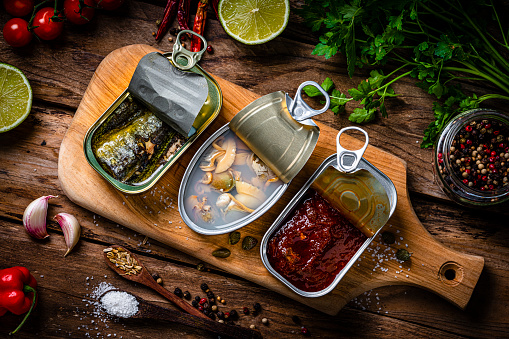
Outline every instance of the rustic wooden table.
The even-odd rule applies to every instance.
[[[450,201],[434,182],[431,164],[431,150],[419,149],[422,132],[432,118],[431,106],[433,99],[414,86],[412,79],[406,79],[393,86],[402,95],[386,103],[390,118],[380,119],[364,127],[370,134],[370,143],[407,161],[410,197],[417,215],[428,231],[438,240],[450,248],[485,258],[485,267],[467,308],[463,311],[425,290],[406,286],[394,286],[376,289],[354,299],[335,316],[327,315],[207,264],[204,271],[197,270],[198,260],[150,239],[143,245],[144,236],[75,205],[63,193],[56,173],[60,144],[96,68],[106,55],[117,48],[136,43],[148,44],[164,51],[172,51],[167,38],[156,44],[151,33],[156,30],[155,21],[161,17],[164,1],[149,0],[144,1],[128,1],[118,11],[96,13],[96,18],[86,27],[76,27],[66,24],[64,34],[54,42],[34,42],[26,49],[13,49],[0,40],[0,61],[15,65],[27,75],[34,93],[32,112],[25,122],[15,129],[0,136],[0,268],[21,265],[30,269],[38,281],[40,294],[38,306],[18,337],[115,337],[119,338],[214,337],[207,332],[157,321],[115,321],[96,313],[88,295],[103,281],[166,307],[172,307],[167,301],[151,290],[124,280],[112,272],[102,260],[102,249],[113,242],[132,248],[151,270],[161,276],[167,289],[182,288],[193,295],[202,294],[199,283],[206,282],[217,295],[224,296],[230,308],[240,310],[257,302],[264,308],[259,316],[242,316],[237,323],[242,326],[255,325],[265,337],[291,337],[300,335],[300,327],[291,319],[297,315],[314,337],[509,337],[509,233],[505,211],[491,212],[461,207]],[[344,60],[340,55],[328,60],[310,54],[317,39],[302,24],[298,17],[292,14],[289,25],[281,36],[270,42],[259,46],[245,46],[229,38],[212,14],[207,22],[206,37],[215,50],[215,54],[205,54],[200,66],[212,73],[261,95],[279,90],[294,93],[300,83],[306,80],[321,81],[329,75],[343,91],[356,85],[366,74],[359,73],[354,79],[347,78]],[[59,228],[53,220],[48,223],[50,237],[42,241],[33,240],[24,230],[22,223],[23,211],[32,200],[49,194],[61,196],[50,202],[49,216],[65,211],[77,216],[82,226],[81,241],[67,258],[63,257],[65,244]],[[344,115],[335,116],[329,111],[315,119],[337,129],[350,124]],[[2,336],[17,325],[21,317],[9,314],[0,318],[0,332]],[[2,11],[0,22],[5,23],[10,17]],[[263,317],[270,319],[267,327],[260,322]]]

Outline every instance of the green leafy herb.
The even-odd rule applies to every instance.
[[[327,77],[322,86],[331,96],[331,109],[336,114],[344,111],[346,103],[353,100],[360,106],[354,109],[349,118],[352,122],[365,123],[374,120],[378,112],[386,118],[385,98],[397,96],[390,85],[407,75],[418,79],[417,85],[440,100],[433,104],[434,121],[426,129],[421,147],[431,146],[444,126],[455,116],[465,110],[478,107],[481,102],[490,99],[509,100],[509,62],[498,50],[509,50],[509,32],[507,21],[501,21],[492,0],[467,1],[453,0],[436,1],[428,0],[306,0],[306,5],[298,12],[312,29],[320,34],[319,42],[311,53],[329,58],[340,52],[346,57],[348,74],[352,77],[356,68],[365,67],[383,67],[389,63],[396,66],[386,75],[379,70],[371,70],[369,78],[361,82],[358,87],[347,90],[350,97],[334,88],[332,80]],[[464,94],[458,84],[462,80],[487,82],[500,92],[478,97],[474,94]],[[312,87],[305,91],[310,96],[318,96],[320,92]],[[486,30],[487,23],[492,23],[492,30]]]

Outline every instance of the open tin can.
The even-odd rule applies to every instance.
[[[282,91],[271,93],[256,100],[244,108],[227,124],[214,133],[200,148],[194,156],[186,170],[179,189],[178,202],[179,211],[185,223],[193,230],[202,234],[213,235],[227,233],[242,227],[254,221],[267,211],[283,194],[291,181],[303,167],[312,153],[317,142],[319,134],[319,128],[310,118],[327,110],[330,102],[328,95],[318,84],[309,81],[300,85],[294,100]],[[301,91],[307,85],[315,86],[325,95],[326,103],[322,109],[314,110],[305,103],[301,96]]]
[[[260,250],[262,260],[267,270],[297,294],[307,297],[320,297],[332,291],[380,231],[395,210],[397,202],[397,194],[394,184],[386,175],[362,157],[369,141],[367,133],[358,127],[348,127],[341,130],[337,137],[338,153],[327,158],[293,198],[267,231],[262,239]],[[365,135],[366,141],[362,149],[355,151],[346,150],[340,144],[340,134],[349,129],[361,130]],[[333,222],[335,225],[325,230],[327,222]],[[323,239],[330,239],[331,243],[322,246]],[[342,246],[341,250],[348,249],[349,253],[334,250]],[[321,210],[313,210],[312,206],[320,206]]]
[[[196,139],[218,115],[222,106],[222,93],[218,83],[197,64],[206,48],[206,41],[199,35],[191,31],[181,31],[179,35],[187,33],[199,36],[204,43],[204,48],[198,52],[191,52],[182,48],[178,36],[172,53],[151,53],[143,57],[137,67],[129,86],[110,106],[89,129],[84,139],[84,152],[87,160],[92,167],[111,184],[120,191],[133,194],[144,192],[152,187],[191,145]]]

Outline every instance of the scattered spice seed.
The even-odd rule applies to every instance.
[[[225,320],[221,319],[217,321],[220,323],[224,323],[224,321]]]
[[[204,271],[205,269],[205,265],[202,263],[198,263],[197,266],[197,270],[200,271]]]
[[[205,292],[205,291],[209,289],[208,285],[206,283],[202,283],[200,286],[201,290]]]
[[[257,327],[253,324],[251,324],[250,327],[251,329],[255,329]]]
[[[191,295],[189,291],[185,291],[183,296],[186,300],[190,300],[191,299]]]
[[[228,312],[224,312],[224,319],[228,319],[230,317],[230,313]]]
[[[245,250],[250,250],[256,246],[258,241],[256,238],[250,236],[246,236],[243,240],[242,244],[242,248]]]
[[[193,299],[191,303],[193,307],[198,307],[199,303],[198,305],[198,301],[194,300]]]
[[[405,249],[399,249],[396,254],[397,259],[402,260],[400,261],[405,261],[409,260],[412,254]]]
[[[219,296],[217,296],[217,301],[221,301],[221,297]]]
[[[203,311],[204,309],[202,305],[198,305],[198,309],[199,311]]]
[[[202,305],[206,303],[207,303],[207,299],[205,298],[201,298],[199,302],[200,305]]]
[[[162,278],[158,277],[160,278],[157,278],[156,283],[160,285],[162,285],[163,281]]]
[[[224,315],[225,316],[223,312],[222,311],[218,311],[217,313],[217,317],[220,319],[224,319]]]
[[[183,293],[181,289],[177,287],[176,287],[174,291],[174,294],[180,298],[184,297],[183,296]]]
[[[214,50],[212,46],[210,45],[208,45],[206,50],[209,54],[213,54],[214,52]]]
[[[156,34],[156,32],[152,32],[152,35],[155,36]]]
[[[218,310],[217,306],[215,305],[214,304],[211,308],[212,311],[215,312]]]
[[[214,297],[215,297],[213,292],[209,290],[207,293],[207,297],[210,299],[214,299]]]
[[[155,20],[157,21],[155,22],[158,27],[161,23],[161,20],[157,19],[159,20]]]
[[[267,318],[263,318],[262,320],[262,324],[267,325],[268,325],[268,319]]]
[[[221,299],[220,303],[221,301],[221,304],[226,304],[226,301],[223,299]]]
[[[201,299],[201,297],[197,295],[196,297],[195,295],[194,301],[195,299],[198,303]]]
[[[306,327],[302,326],[301,329],[301,333],[304,335],[309,335],[309,331]]]
[[[159,279],[160,277],[157,273],[153,273],[152,276],[153,279],[157,281],[158,277]]]
[[[172,28],[171,27],[169,31],[170,33],[170,34],[175,36],[181,31],[178,29],[173,27]]]
[[[243,313],[246,315],[248,315],[250,312],[249,308],[245,307],[243,307]]]
[[[240,240],[241,236],[240,232],[236,231],[235,231],[231,233],[230,232],[229,239],[229,244],[232,245],[233,245],[237,244]],[[211,47],[210,45],[207,47]],[[208,51],[208,48],[207,49]]]
[[[171,38],[170,36],[168,39],[169,42],[172,42],[173,40],[172,36]]]
[[[217,319],[216,318],[216,314],[213,312],[209,312],[208,316],[213,320]]]
[[[238,318],[238,314],[236,310],[231,310],[229,313],[229,317],[233,320],[237,319]]]
[[[259,303],[255,303],[253,306],[254,310],[258,312],[262,311],[261,310],[261,305]]]

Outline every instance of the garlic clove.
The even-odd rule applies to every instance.
[[[39,239],[43,239],[49,236],[46,229],[46,221],[48,205],[48,200],[51,198],[55,198],[59,196],[48,195],[39,198],[31,202],[27,207],[24,212],[23,219],[23,224],[28,234],[35,238]]]
[[[60,213],[55,215],[54,219],[58,222],[64,234],[65,241],[67,246],[67,251],[64,255],[64,257],[67,256],[79,240],[81,231],[81,227],[77,219],[73,215],[66,213]]]

